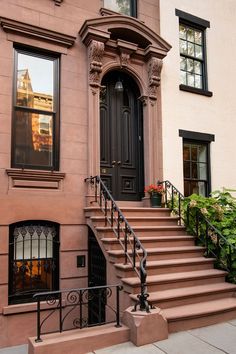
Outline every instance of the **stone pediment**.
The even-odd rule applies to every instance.
[[[163,38],[153,31],[142,22],[135,18],[121,15],[110,15],[87,20],[84,23],[79,32],[80,35],[84,44],[88,46],[91,41],[94,40],[104,43],[107,48],[114,48],[120,45],[117,43],[126,43],[127,51],[129,46],[132,53],[145,58],[152,56],[162,59],[166,56],[168,51],[171,49],[171,45],[166,42]]]

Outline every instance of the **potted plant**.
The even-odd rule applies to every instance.
[[[165,191],[163,187],[164,186],[160,184],[154,185],[156,184],[152,184],[148,186],[146,186],[144,191],[150,195],[151,206],[153,207],[160,208],[162,205],[162,195],[163,195]]]

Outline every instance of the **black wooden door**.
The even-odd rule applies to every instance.
[[[101,176],[111,191],[113,196],[117,200],[140,200],[143,195],[143,145],[142,116],[141,105],[138,98],[140,96],[138,88],[132,78],[127,75],[117,72],[113,72],[105,76],[102,82],[100,105],[100,158]],[[123,87],[123,91],[116,91],[115,86],[116,80],[121,80]]]
[[[106,285],[106,260],[96,239],[91,229],[89,229],[88,240],[88,283],[89,287],[101,286]],[[96,290],[90,290],[88,298],[88,322],[91,326],[93,324],[104,323],[105,321],[105,317],[106,297],[102,296],[103,292]]]

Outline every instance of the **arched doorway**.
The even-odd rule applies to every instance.
[[[100,175],[112,193],[115,200],[142,200],[144,186],[143,179],[143,136],[142,107],[141,102],[137,99],[141,96],[139,89],[132,77],[122,72],[116,71],[112,71],[105,75],[101,84],[102,85],[100,97]],[[117,89],[116,82],[122,83],[123,88]]]

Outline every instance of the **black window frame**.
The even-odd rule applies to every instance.
[[[59,224],[54,222],[42,220],[28,220],[15,223],[9,225],[9,272],[8,295],[8,301],[9,305],[34,302],[33,295],[38,292],[45,291],[55,291],[59,290],[59,259],[60,245]],[[15,251],[14,232],[15,228],[26,227],[33,226],[47,226],[55,228],[56,235],[53,241],[52,252],[52,257],[47,258],[46,259],[52,260],[53,267],[51,276],[51,280],[52,284],[51,289],[33,289],[20,292],[17,293],[14,288],[14,281],[16,280],[16,276],[14,274],[16,267],[15,263],[21,261],[15,259]],[[41,261],[45,258],[22,258],[23,265],[33,260]],[[40,241],[38,241],[38,246],[40,249]],[[32,249],[32,241],[31,243],[31,251]],[[24,243],[22,247],[24,248]]]
[[[206,197],[210,196],[211,190],[211,169],[210,148],[210,144],[215,141],[215,135],[211,134],[196,132],[191,131],[179,130],[179,136],[183,138],[183,149],[185,143],[190,144],[194,144],[206,146],[207,162],[206,160],[207,170],[207,176],[206,180],[197,179],[185,178],[184,173],[184,159],[183,162],[183,178],[184,182],[187,181],[192,181],[197,182],[201,181],[205,183],[206,189]],[[184,196],[185,194],[185,190],[184,192]]]
[[[129,16],[133,17],[137,18],[137,0],[130,0],[130,14]],[[113,10],[106,7],[104,3],[104,8],[109,9],[107,10],[113,11]],[[129,15],[122,14],[124,13],[119,12],[122,15],[127,16]]]
[[[11,167],[15,168],[28,169],[44,170],[55,171],[59,171],[60,132],[60,120],[59,116],[60,96],[60,57],[55,53],[50,52],[29,47],[16,46],[14,48],[14,61],[13,96],[12,125],[12,131],[11,154]],[[53,128],[52,163],[50,166],[46,166],[34,164],[17,163],[15,160],[15,134],[16,136],[15,127],[15,115],[16,111],[20,111],[30,113],[38,113],[47,115],[53,117]],[[53,61],[53,98],[54,102],[52,111],[49,111],[22,106],[17,106],[17,79],[18,57],[18,53]]]
[[[198,87],[182,84],[180,84],[179,87],[180,90],[189,92],[206,96],[210,97],[214,94],[208,90],[208,84],[207,65],[207,61],[206,38],[206,32],[207,28],[210,28],[210,22],[190,14],[177,9],[175,9],[175,13],[179,18],[179,26],[182,25],[193,29],[199,31],[201,31],[202,35],[202,45],[203,59],[196,58],[195,56],[190,56],[187,54],[180,53],[180,49],[179,52],[180,58],[182,57],[192,59],[201,63],[202,65],[202,88],[196,88]],[[179,29],[178,32],[179,34]]]

